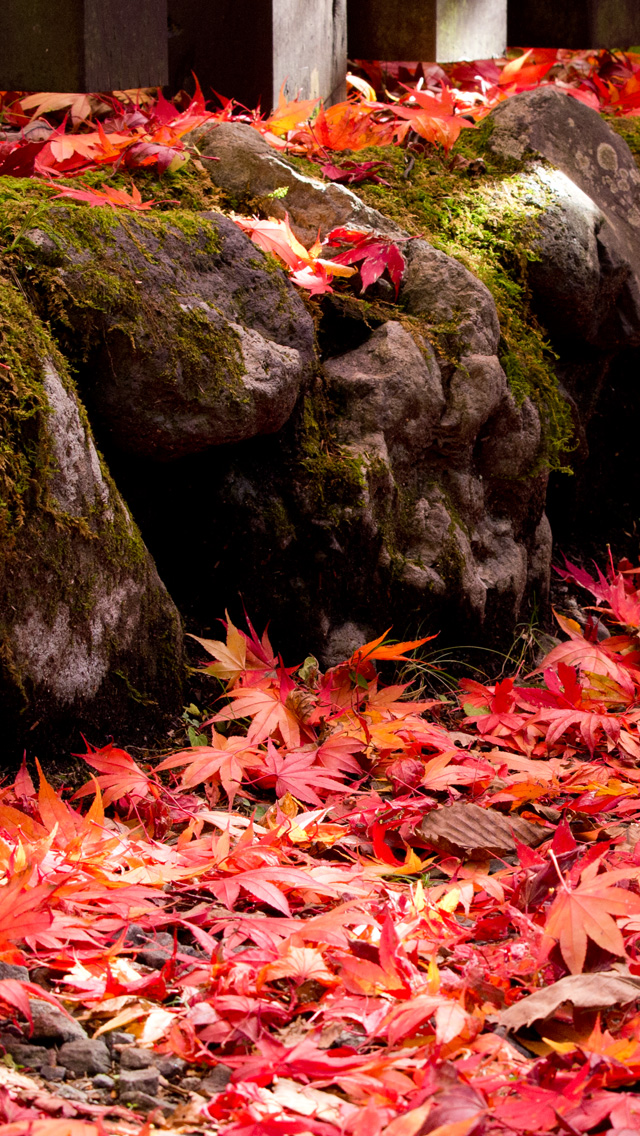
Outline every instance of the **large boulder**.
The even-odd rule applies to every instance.
[[[24,241],[30,257],[39,264],[42,295],[72,353],[82,352],[82,393],[105,443],[149,457],[166,460],[279,430],[287,420],[311,371],[314,355],[313,321],[296,289],[232,221],[218,213],[189,217],[177,213],[150,223],[146,219],[86,218],[77,208],[60,206],[49,209],[45,228],[30,230]]]
[[[538,220],[539,236],[533,245],[538,259],[530,264],[529,275],[540,314],[552,333],[560,339],[573,339],[610,351],[640,344],[640,171],[628,146],[597,112],[552,86],[517,95],[496,107],[492,115],[494,129],[489,144],[494,154],[525,160],[543,192],[536,194],[545,206]],[[535,157],[546,159],[541,168]]]
[[[102,741],[108,732],[130,737],[176,711],[181,705],[182,637],[180,616],[160,579],[139,532],[97,452],[85,414],[55,344],[16,288],[0,279],[0,456],[0,715],[6,755],[15,757],[26,740],[41,753],[69,741],[78,746],[82,729],[91,740]]]
[[[518,177],[537,213],[527,273],[534,310],[547,331],[556,356],[556,371],[573,408],[576,446],[570,458],[576,477],[553,480],[548,504],[559,544],[593,555],[609,542],[621,553],[637,555],[634,424],[640,412],[636,377],[640,360],[640,170],[630,146],[600,114],[554,87],[522,93],[500,104],[492,114],[491,153],[508,162],[515,160],[522,166]],[[612,120],[633,141],[635,120]]]

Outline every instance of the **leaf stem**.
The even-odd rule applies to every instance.
[[[555,867],[561,884],[565,891],[569,894],[570,890],[563,876],[561,871],[556,857],[554,852],[550,848],[549,855]]]

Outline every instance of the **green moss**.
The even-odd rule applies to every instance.
[[[45,427],[47,404],[42,378],[42,359],[52,352],[52,345],[43,327],[38,323],[21,293],[9,283],[0,277],[0,540],[5,541],[23,524],[27,508],[36,506],[42,499],[46,482],[53,465]]]
[[[608,124],[628,145],[638,165],[640,166],[640,118],[634,117],[603,116]]]
[[[280,548],[286,548],[295,536],[295,526],[281,497],[270,497],[262,511],[266,528],[273,536]]]
[[[218,325],[203,308],[185,309],[174,290],[161,284],[152,293],[141,285],[141,275],[152,270],[157,259],[154,253],[174,237],[188,238],[189,256],[208,258],[220,248],[217,228],[212,221],[179,211],[151,216],[134,216],[105,207],[59,206],[41,202],[35,228],[13,219],[13,227],[19,226],[10,251],[5,254],[44,317],[49,320],[71,362],[78,368],[86,361],[100,338],[120,332],[134,342],[139,353],[167,357],[162,373],[169,379],[179,373],[197,398],[199,391],[216,381],[213,394],[222,391],[241,400],[245,397],[241,382],[245,369],[238,335],[222,317]]]
[[[464,557],[455,536],[455,522],[453,518],[449,529],[447,545],[434,564],[435,570],[447,586],[459,587],[462,579],[465,567]]]
[[[350,453],[337,444],[328,424],[331,410],[327,404],[327,396],[319,390],[304,397],[302,412],[302,422],[300,434],[301,465],[303,472],[303,479],[313,511],[335,525],[348,519],[344,510],[362,505],[366,484],[364,460]]]

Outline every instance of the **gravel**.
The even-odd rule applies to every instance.
[[[158,1069],[153,1066],[152,1067],[133,1069],[122,1069],[119,1080],[119,1096],[126,1103],[133,1103],[130,1099],[132,1093],[143,1093],[153,1096],[157,1094],[159,1088],[160,1076]]]
[[[58,1053],[58,1063],[77,1075],[95,1075],[99,1073],[108,1073],[111,1068],[111,1058],[107,1046],[100,1040],[87,1039],[83,1041],[73,1041],[63,1044]]]

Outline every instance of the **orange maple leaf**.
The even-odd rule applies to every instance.
[[[95,792],[95,780],[104,792],[104,807],[126,796],[139,800],[158,795],[158,788],[147,775],[125,751],[109,744],[100,749],[91,750],[81,756],[90,765],[99,771],[101,775],[82,786],[74,795],[73,799]]]
[[[626,956],[623,938],[614,916],[626,916],[640,912],[640,895],[616,886],[621,881],[637,878],[640,871],[626,868],[598,874],[599,860],[583,869],[580,885],[571,889],[558,869],[561,886],[548,913],[540,949],[539,961],[545,958],[557,942],[567,967],[573,975],[581,973],[584,966],[588,938],[613,955]]]

